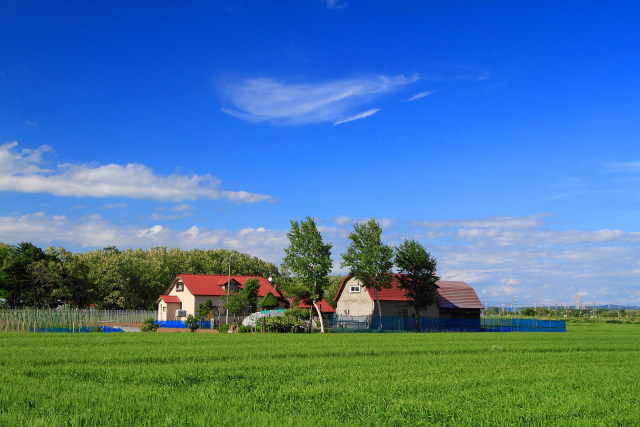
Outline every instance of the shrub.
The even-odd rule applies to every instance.
[[[160,327],[159,323],[155,322],[152,317],[150,317],[145,319],[144,324],[144,325],[141,329],[142,332],[156,332],[159,327]]]
[[[279,304],[275,296],[269,291],[261,301],[259,305],[262,308],[266,310],[277,308]]]
[[[248,333],[252,332],[252,327],[247,325],[243,325],[241,323],[238,327],[238,332],[241,333]]]
[[[221,333],[226,333],[230,327],[232,325],[230,324],[222,324],[217,327],[217,330]]]
[[[268,332],[275,332],[282,333],[291,332],[295,333],[304,332],[305,326],[307,322],[290,314],[286,314],[286,315],[270,317],[264,317],[258,320],[256,327],[257,330],[262,330],[263,321],[265,324],[265,330]]]
[[[197,319],[192,315],[188,315],[185,321],[185,323],[190,330],[191,332],[195,332],[199,327],[199,320]]]
[[[310,310],[299,307],[295,307],[284,311],[284,314],[287,315],[293,316],[299,319],[304,320],[308,320],[310,317]]]

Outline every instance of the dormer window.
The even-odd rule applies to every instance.
[[[350,293],[360,293],[361,291],[361,287],[358,285],[353,285],[355,286],[350,286]]]
[[[180,292],[184,291],[184,283],[182,282],[177,282],[176,285],[175,290],[176,288],[176,292]]]

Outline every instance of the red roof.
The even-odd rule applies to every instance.
[[[182,274],[177,277],[164,294],[168,294],[175,285],[177,279],[181,279],[189,291],[192,295],[207,296],[221,296],[225,295],[225,291],[223,287],[227,285],[230,276],[224,275],[186,274]],[[269,291],[277,298],[282,296],[265,278],[257,276],[244,276],[232,275],[230,279],[236,281],[242,289],[249,278],[255,278],[259,280],[260,286],[258,293],[258,297],[264,297]]]
[[[437,281],[438,291],[438,306],[441,308],[484,308],[472,287],[461,281]],[[383,288],[378,291],[378,297],[380,301],[409,301],[405,294],[404,290],[399,288],[398,275],[393,275],[391,284],[391,288]],[[345,284],[351,276],[346,276],[343,280],[334,300],[335,302],[340,294]],[[374,290],[366,288],[371,300],[375,300],[375,295]]]
[[[331,306],[323,299],[319,301],[318,305],[322,313],[335,313],[335,309]],[[297,306],[298,307],[306,309],[315,309],[312,304],[308,304],[303,301],[300,301]]]
[[[455,308],[482,309],[484,307],[478,298],[473,288],[464,282],[456,281],[437,281],[439,297],[438,300],[438,306],[441,308]]]
[[[166,303],[181,303],[181,301],[178,296],[174,296],[162,295],[161,296],[160,298]]]

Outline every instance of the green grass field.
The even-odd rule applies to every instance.
[[[325,425],[336,424],[359,425],[383,424],[490,425],[640,425],[640,325],[588,324],[568,326],[568,333],[314,334],[46,334],[0,333],[0,425]]]

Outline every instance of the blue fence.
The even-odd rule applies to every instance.
[[[482,326],[486,331],[493,332],[566,332],[566,324],[564,320],[548,320],[534,319],[484,318],[482,321]]]
[[[168,320],[166,321],[155,321],[155,323],[159,324],[161,328],[188,328],[184,321],[174,320],[170,321]],[[202,320],[199,323],[199,329],[211,329],[211,322]]]
[[[564,321],[529,319],[485,318],[477,319],[459,319],[419,317],[421,332],[566,332],[566,325]],[[415,317],[384,316],[381,319],[377,316],[351,316],[333,315],[332,320],[332,332],[371,332],[375,331],[388,332],[417,332],[417,323]]]
[[[82,327],[80,328],[30,328],[30,332],[37,333],[79,333],[98,332],[92,327]],[[99,326],[100,332],[107,333],[119,332],[123,332],[122,328],[103,326]]]

